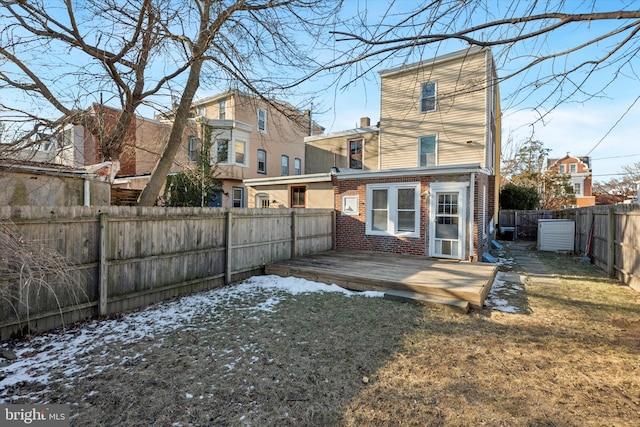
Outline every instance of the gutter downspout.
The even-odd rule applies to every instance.
[[[470,241],[469,256],[470,260],[473,260],[475,255],[474,240],[474,219],[475,211],[474,213],[475,201],[475,193],[474,189],[475,185],[475,173],[472,172],[470,175],[470,208],[469,231],[469,243]]]
[[[88,177],[85,173],[84,182],[84,206],[90,206],[90,182]]]

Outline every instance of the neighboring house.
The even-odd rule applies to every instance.
[[[556,172],[562,175],[569,175],[571,184],[575,194],[577,207],[584,207],[596,205],[596,198],[592,191],[592,170],[590,164],[590,158],[587,156],[574,157],[567,153],[566,156],[560,159],[547,159],[547,170]]]
[[[306,173],[322,173],[329,172],[332,167],[336,167],[341,170],[345,169],[368,170],[379,169],[379,153],[380,135],[378,126],[372,127],[368,116],[360,119],[360,127],[355,129],[305,137],[306,157]]]
[[[304,138],[310,134],[322,132],[322,128],[312,123],[309,112],[300,112],[286,103],[264,99],[233,90],[194,102],[194,121],[197,125],[197,134],[189,135],[189,147],[199,144],[206,138],[211,142],[211,162],[218,165],[219,178],[223,180],[223,189],[210,200],[209,206],[236,207],[245,207],[255,205],[255,195],[248,204],[244,180],[272,177],[286,177],[304,174],[305,154]],[[194,154],[192,161],[198,160]]]
[[[404,253],[463,260],[477,260],[487,251],[496,225],[500,146],[500,111],[496,67],[490,50],[476,47],[470,48],[416,63],[381,71],[381,119],[379,125],[373,128],[365,118],[358,129],[305,138],[307,149],[307,172],[327,172],[331,170],[336,214],[336,245],[338,249],[355,249]],[[294,187],[289,183],[273,180],[247,183],[267,200],[277,191],[284,195]],[[314,190],[307,185],[306,196],[310,201]],[[302,176],[296,187],[304,186]]]

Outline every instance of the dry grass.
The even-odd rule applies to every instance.
[[[564,273],[558,286],[531,284],[510,303],[527,304],[526,314],[511,314],[485,310],[462,316],[443,309],[409,306],[376,298],[346,297],[334,294],[312,294],[286,297],[273,311],[246,316],[240,308],[257,304],[255,300],[238,300],[236,308],[204,314],[191,326],[117,349],[105,342],[103,350],[98,349],[84,379],[71,383],[59,382],[43,395],[43,400],[72,403],[73,425],[244,426],[412,426],[449,425],[568,426],[637,425],[640,408],[640,309],[633,291],[605,278],[598,270],[580,264],[579,258],[549,255],[541,259],[557,272]],[[108,358],[123,360],[116,368],[98,369]]]
[[[86,292],[86,276],[73,267],[73,263],[45,242],[35,241],[25,238],[11,221],[5,219],[0,221],[0,310],[1,308],[0,321],[15,320],[20,321],[22,333],[26,334],[30,331],[31,314],[59,309],[62,318],[62,308],[72,305],[78,305],[90,301]]]

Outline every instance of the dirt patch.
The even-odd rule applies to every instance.
[[[32,372],[31,379],[0,389],[0,399],[6,402],[62,402],[71,404],[72,425],[185,426],[361,426],[516,425],[541,426],[636,425],[640,406],[640,344],[637,338],[640,314],[634,291],[614,283],[591,271],[584,272],[567,256],[548,263],[552,270],[565,273],[557,286],[537,285],[533,280],[520,288],[520,294],[505,293],[510,305],[525,304],[519,313],[496,312],[488,308],[464,316],[442,309],[401,304],[378,298],[352,297],[330,293],[292,295],[285,292],[261,291],[219,294],[216,305],[206,305],[204,296],[178,307],[162,304],[163,316],[112,319],[108,335],[97,335],[82,346],[86,349],[67,356],[46,371]],[[20,359],[34,359],[60,348],[59,339],[33,339],[31,343],[14,343]],[[65,334],[67,346],[103,326],[92,323]]]

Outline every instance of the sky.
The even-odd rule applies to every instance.
[[[503,146],[509,138],[518,143],[532,136],[544,143],[552,158],[562,157],[567,154],[591,157],[594,181],[603,181],[618,177],[622,167],[640,161],[640,78],[636,73],[640,65],[640,54],[630,59],[629,65],[611,82],[615,69],[610,67],[596,74],[582,89],[598,95],[591,99],[579,93],[575,98],[552,109],[550,103],[540,105],[543,99],[554,96],[553,86],[526,88],[533,78],[552,68],[556,70],[590,60],[610,49],[611,41],[598,44],[585,52],[531,70],[523,75],[502,81],[500,85],[503,119]],[[380,86],[377,71],[410,62],[429,58],[466,47],[462,42],[448,42],[440,46],[431,45],[418,55],[392,58],[343,90],[336,86],[324,93],[319,103],[326,111],[316,112],[315,119],[330,132],[356,128],[360,117],[370,117],[373,125],[380,119]],[[561,51],[595,37],[604,29],[611,27],[610,24],[580,24],[555,32],[552,36],[532,42],[519,43],[505,62],[501,48],[493,48],[500,79],[508,74],[518,62],[522,63],[530,53],[545,52]],[[342,14],[357,14],[366,9],[368,14],[365,19],[373,24],[378,18],[373,11],[384,11],[389,1],[379,0],[359,0],[348,3]],[[611,1],[596,4],[613,10],[631,2],[627,10],[640,9],[640,2]],[[586,13],[590,11],[591,2],[577,1],[567,2],[576,8],[571,12]],[[414,7],[415,3],[398,1],[393,4],[392,11],[398,12]],[[516,2],[497,2],[502,5]],[[640,49],[635,41],[635,48]]]
[[[44,404],[43,397],[54,383],[70,384],[128,363],[131,359],[145,361],[143,354],[136,354],[120,356],[121,352],[115,350],[128,348],[127,344],[137,342],[150,342],[152,346],[160,346],[165,336],[176,330],[186,330],[193,327],[195,319],[203,313],[226,312],[230,310],[242,310],[248,329],[255,329],[256,313],[277,311],[279,303],[289,295],[333,292],[342,294],[346,297],[383,297],[384,293],[375,291],[361,292],[350,291],[333,284],[325,284],[298,278],[267,275],[252,277],[241,283],[183,297],[179,299],[153,305],[139,311],[126,313],[121,317],[110,319],[94,320],[63,332],[45,333],[27,340],[10,343],[17,359],[2,369],[0,379],[0,405],[12,403],[16,399],[26,399]],[[510,305],[504,297],[523,290],[521,286],[507,283],[502,272],[498,274],[485,304],[497,311],[516,313],[518,308]],[[242,358],[242,354],[229,354],[229,350],[218,348],[225,356],[224,360],[232,360],[227,366],[231,370],[235,368],[234,357],[238,360]],[[11,387],[21,382],[31,383],[27,394],[15,395]],[[187,390],[185,397],[202,399],[206,396],[195,396]],[[255,301],[255,305],[248,307],[238,301]],[[9,342],[4,342],[0,348],[9,348]],[[510,262],[507,258],[501,262]]]
[[[546,85],[531,87],[532,81],[551,72],[557,72],[598,57],[611,50],[615,40],[605,40],[569,56],[546,62],[500,84],[502,111],[503,151],[507,152],[507,141],[520,142],[532,136],[541,141],[553,157],[562,157],[568,152],[575,156],[591,156],[594,181],[604,181],[617,177],[622,167],[640,161],[640,78],[637,73],[640,62],[640,37],[636,36],[621,52],[628,61],[622,69],[613,64],[594,74],[574,97],[552,109],[555,101],[564,96],[572,81],[562,90],[554,90],[553,81]],[[466,42],[455,40],[380,56],[335,72],[321,73],[299,86],[285,99],[302,110],[311,108],[316,122],[330,132],[352,129],[358,126],[361,117],[369,117],[374,125],[380,118],[380,80],[378,74],[381,70],[455,51],[468,46]],[[381,33],[393,27],[397,35],[411,35],[420,30],[425,18],[421,15],[404,27],[395,26],[406,13],[414,11],[420,2],[404,0],[345,0],[339,19],[347,20],[348,27],[328,19],[326,23],[326,43],[313,52],[315,63],[323,64],[332,59],[353,56],[359,52],[353,42],[337,40],[338,36],[330,35],[331,30],[348,28],[365,33]],[[534,38],[517,44],[507,52],[499,47],[493,49],[500,79],[509,74],[517,67],[537,58],[541,54],[562,51],[594,38],[605,30],[621,25],[627,21],[579,23],[559,30],[546,37]],[[489,9],[461,15],[452,25],[467,20],[474,25],[488,21],[487,14],[493,19],[510,15],[529,16],[522,10],[533,4],[543,7],[547,4],[565,4],[568,12],[581,13],[623,9],[640,11],[640,0],[600,0],[594,3],[590,0],[569,0],[565,2],[531,2],[527,0],[480,2]],[[40,65],[64,93],[69,86],[68,82],[49,70],[79,61],[70,60],[65,52],[53,57],[57,64],[46,62]],[[227,89],[203,80],[195,99],[219,93]],[[82,108],[92,102],[98,102],[103,91],[98,87],[88,89],[81,100]],[[0,94],[0,102],[11,101],[22,107],[22,97],[3,90]],[[171,105],[170,97],[166,95],[156,101],[164,107]],[[137,112],[146,117],[154,117],[155,111],[142,109]],[[182,75],[171,87],[176,93],[180,92]],[[585,74],[572,74],[571,79],[577,82]],[[165,52],[159,62],[171,60],[170,54]],[[501,34],[501,38],[514,34],[512,28]],[[451,29],[442,27],[429,30],[443,32]],[[299,40],[311,46],[316,40]],[[80,81],[86,86],[99,83]],[[390,27],[378,26],[381,20]],[[314,104],[307,103],[310,93]],[[67,73],[66,79],[73,78],[73,73]],[[480,38],[486,34],[473,34]]]

